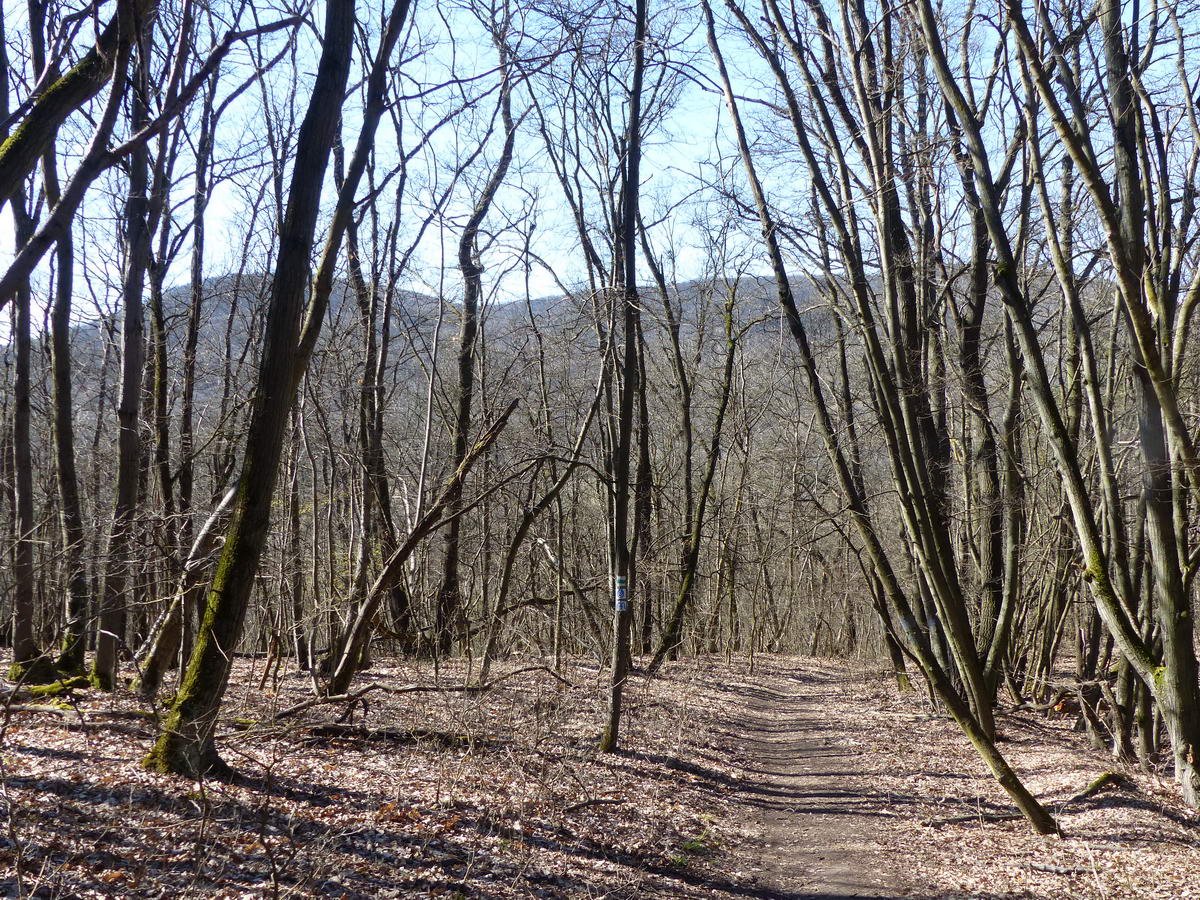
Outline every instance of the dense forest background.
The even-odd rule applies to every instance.
[[[224,771],[213,731],[235,653],[310,672],[317,699],[349,696],[353,676],[380,656],[466,657],[478,685],[501,657],[592,657],[612,669],[604,749],[619,744],[623,687],[634,663],[652,673],[673,655],[797,652],[886,658],[903,688],[919,682],[950,713],[1036,831],[1057,827],[1013,772],[994,739],[997,696],[1045,708],[1070,703],[1095,744],[1143,765],[1169,765],[1188,804],[1200,804],[1200,688],[1193,623],[1200,472],[1193,317],[1198,300],[1196,11],[1184,4],[778,2],[713,4],[489,2],[300,5],[152,0],[80,3],[33,0],[3,5],[0,173],[11,251],[3,263],[2,458],[5,632],[15,681],[171,692],[150,767],[199,776]]]

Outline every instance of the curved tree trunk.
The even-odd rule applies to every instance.
[[[155,745],[145,762],[151,769],[197,777],[228,770],[215,751],[214,733],[217,715],[229,677],[232,658],[242,632],[259,560],[269,532],[271,508],[282,449],[298,384],[319,329],[329,291],[320,297],[321,280],[313,288],[312,334],[297,353],[322,186],[337,127],[352,55],[355,20],[353,0],[327,0],[324,40],[313,92],[297,137],[297,149],[266,322],[265,340],[233,515],[194,648],[178,692]],[[341,196],[322,259],[322,269],[332,267],[339,250],[349,204]]]

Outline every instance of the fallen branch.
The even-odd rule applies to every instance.
[[[514,670],[482,684],[443,685],[423,684],[412,684],[393,687],[378,683],[369,684],[353,692],[334,695],[319,696],[300,702],[277,713],[274,717],[275,722],[319,706],[340,703],[353,703],[372,691],[398,695],[417,693],[481,693],[489,690],[509,678],[535,671],[544,671],[568,687],[574,687],[573,683],[546,666],[536,665]]]
[[[37,714],[46,713],[59,715],[64,719],[69,719],[72,709],[50,704],[15,704],[7,707],[9,712],[16,713],[33,713]]]
[[[925,827],[938,828],[948,825],[972,822],[997,822],[1019,820],[1025,818],[1021,812],[987,813],[977,813],[957,816],[935,820],[923,820],[919,823]]]
[[[1036,871],[1062,875],[1085,875],[1092,874],[1092,870],[1088,869],[1058,866],[1044,863],[1032,862],[1023,864],[1024,866]]]
[[[471,749],[496,746],[500,742],[494,737],[452,733],[420,728],[375,728],[367,726],[335,723],[312,726],[304,731],[310,741],[329,740],[341,740],[386,742],[399,745],[410,745],[426,742],[435,744],[444,749]]]
[[[354,675],[380,603],[400,577],[407,560],[424,538],[449,522],[461,516],[468,507],[463,507],[443,518],[443,511],[449,507],[474,464],[496,442],[518,404],[515,398],[468,452],[431,506],[413,527],[406,539],[390,556],[359,606],[339,648],[332,649],[333,670],[327,682],[329,691],[344,693]]]
[[[626,800],[618,798],[595,798],[572,804],[563,808],[562,812],[565,814],[575,812],[588,807],[604,805],[616,805],[625,804]]]
[[[1110,771],[1104,773],[1092,781],[1085,789],[1074,795],[1064,802],[1063,807],[1082,801],[1091,797],[1108,787],[1121,788],[1131,788],[1132,784],[1128,778],[1122,774]]]

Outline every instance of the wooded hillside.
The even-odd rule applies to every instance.
[[[1199,366],[1193,322],[1200,295],[1198,12],[1187,5],[1040,3],[703,2],[695,11],[660,2],[470,0],[266,5],[248,0],[34,0],[4,4],[0,30],[0,189],[6,254],[0,261],[0,550],[1,643],[10,648],[9,708],[84,694],[150,715],[143,765],[157,777],[237,778],[243,740],[226,715],[229,696],[300,678],[309,696],[271,714],[370,712],[373,665],[416,665],[444,691],[486,692],[500,673],[534,667],[552,682],[579,665],[605,672],[595,750],[633,751],[621,729],[631,674],[655,678],[669,661],[782,653],[868,661],[949,716],[1033,832],[1057,833],[1056,812],[1023,782],[1021,752],[996,724],[1001,708],[1070,715],[1094,749],[1141,773],[1165,773],[1183,805],[1200,808],[1200,677],[1193,617],[1200,552]]]

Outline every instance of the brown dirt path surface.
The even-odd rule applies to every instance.
[[[1030,789],[1057,814],[1066,838],[1035,836],[1021,820],[990,821],[986,816],[1011,812],[1011,804],[952,722],[915,694],[900,695],[891,679],[837,660],[759,657],[752,675],[744,664],[729,671],[717,691],[724,698],[723,741],[740,749],[733,754],[741,786],[734,803],[759,836],[757,864],[761,896],[778,900],[850,900],[854,898],[914,898],[942,900],[1200,900],[1200,816],[1182,805],[1167,773],[1147,774],[1127,767],[1088,746],[1069,719],[1000,709],[998,719],[1001,747]],[[1124,776],[1119,784],[1081,802],[1063,803],[1110,769]]]
[[[671,663],[657,679],[630,679],[620,754],[598,754],[607,673],[592,661],[573,660],[558,679],[520,659],[505,663],[510,676],[485,694],[454,690],[471,676],[460,666],[381,661],[360,682],[378,685],[366,704],[319,706],[277,722],[274,713],[311,697],[309,678],[290,672],[275,680],[256,660],[239,660],[219,731],[220,746],[241,777],[233,783],[196,783],[146,772],[139,763],[153,738],[156,711],[128,692],[82,693],[64,706],[11,704],[0,710],[0,898],[318,897],[339,900],[422,897],[551,900],[851,900],[858,897],[947,900],[1200,900],[1200,818],[1180,806],[1174,786],[1156,776],[1127,771],[1128,783],[1072,807],[1060,816],[1067,839],[1036,838],[1020,821],[983,822],[978,814],[1007,811],[1007,800],[954,726],[915,694],[900,697],[890,679],[843,660],[759,657],[754,664],[710,658]],[[1026,712],[1000,715],[1004,750],[1035,793],[1055,806],[1116,764],[1086,747],[1067,721]]]
[[[736,684],[732,690],[744,697],[745,803],[756,815],[763,833],[764,888],[782,898],[798,900],[832,900],[897,897],[897,859],[876,840],[871,821],[883,814],[863,764],[861,749],[847,743],[828,721],[818,675],[798,671],[792,675]]]

